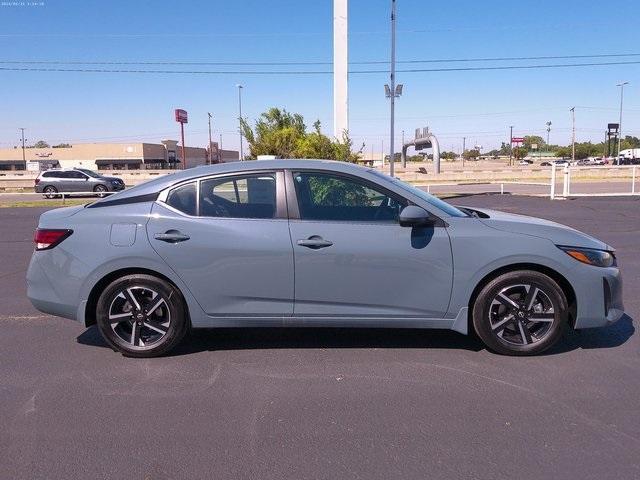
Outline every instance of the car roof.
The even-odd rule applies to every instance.
[[[107,204],[117,200],[119,202],[126,198],[139,197],[155,194],[173,185],[184,181],[217,174],[236,173],[259,170],[298,169],[306,169],[325,170],[335,172],[361,175],[371,170],[367,167],[363,167],[352,163],[339,161],[314,159],[277,159],[275,160],[251,160],[199,166],[173,172],[143,183],[100,200],[95,203]]]

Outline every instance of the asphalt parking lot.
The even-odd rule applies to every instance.
[[[548,218],[587,232],[616,247],[625,282],[626,317],[610,328],[568,333],[561,344],[541,357],[506,358],[486,351],[475,339],[451,332],[404,330],[210,330],[197,332],[170,357],[147,360],[125,358],[107,348],[94,327],[86,330],[72,321],[44,315],[33,309],[25,296],[25,272],[32,249],[32,233],[42,208],[0,208],[0,479],[113,478],[168,479],[172,478],[351,479],[427,478],[432,479],[640,479],[640,341],[635,333],[640,312],[640,199],[586,198],[564,201],[504,195],[458,198],[456,204],[487,207]]]

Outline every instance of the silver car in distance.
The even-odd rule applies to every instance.
[[[52,210],[41,215],[35,237],[36,244],[27,275],[29,299],[42,312],[73,319],[88,327],[95,323],[110,346],[130,357],[149,357],[164,354],[177,345],[191,327],[367,327],[451,329],[464,334],[474,330],[490,350],[503,354],[526,355],[539,353],[557,343],[565,327],[579,329],[605,326],[623,316],[621,277],[612,246],[565,226],[541,219],[481,209],[456,208],[412,186],[371,169],[340,162],[313,160],[267,160],[199,167],[164,176],[90,204]]]

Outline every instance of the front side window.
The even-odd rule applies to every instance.
[[[211,217],[270,219],[276,217],[276,180],[274,174],[251,174],[229,177],[217,178],[202,180],[200,186],[200,216]]]
[[[400,212],[407,204],[406,200],[389,194],[370,185],[351,178],[337,175],[313,172],[299,172],[293,174],[301,220],[318,220],[364,222],[397,222]]]
[[[197,197],[196,190],[196,186],[195,182],[192,182],[178,187],[171,190],[167,196],[166,203],[176,209],[186,214],[194,216],[197,214],[196,209],[196,201]]]

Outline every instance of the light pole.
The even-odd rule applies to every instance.
[[[618,140],[617,163],[619,166],[620,162],[620,152],[622,136],[622,123],[623,101],[623,96],[624,86],[630,83],[626,81],[615,85],[620,87],[620,106],[619,119]]]
[[[390,99],[390,157],[389,161],[390,169],[390,176],[394,177],[394,162],[395,158],[394,145],[395,108],[395,98],[400,97],[402,93],[402,84],[395,85],[395,36],[396,0],[391,0],[391,51],[390,74],[390,84],[385,86],[385,96]]]
[[[26,166],[25,146],[25,138],[24,134],[25,128],[19,128],[21,131],[21,139],[22,149],[22,153],[23,163],[24,161]]]
[[[209,111],[208,114],[208,134],[209,138],[208,155],[208,163],[212,165],[212,146],[211,125],[211,121],[212,115]]]
[[[512,164],[513,148],[513,126],[510,126],[510,143],[509,162],[509,166],[513,165]]]
[[[575,107],[572,107],[570,110],[572,114],[572,163],[576,162],[575,161]]]
[[[553,122],[550,121],[546,122],[547,140],[546,145],[547,143],[547,152],[549,148],[550,136],[550,132],[552,123]]]
[[[242,96],[241,94],[243,86],[241,84],[237,84],[238,92],[239,117],[239,123],[240,145],[240,161],[244,161],[243,148],[243,144],[242,121]]]

